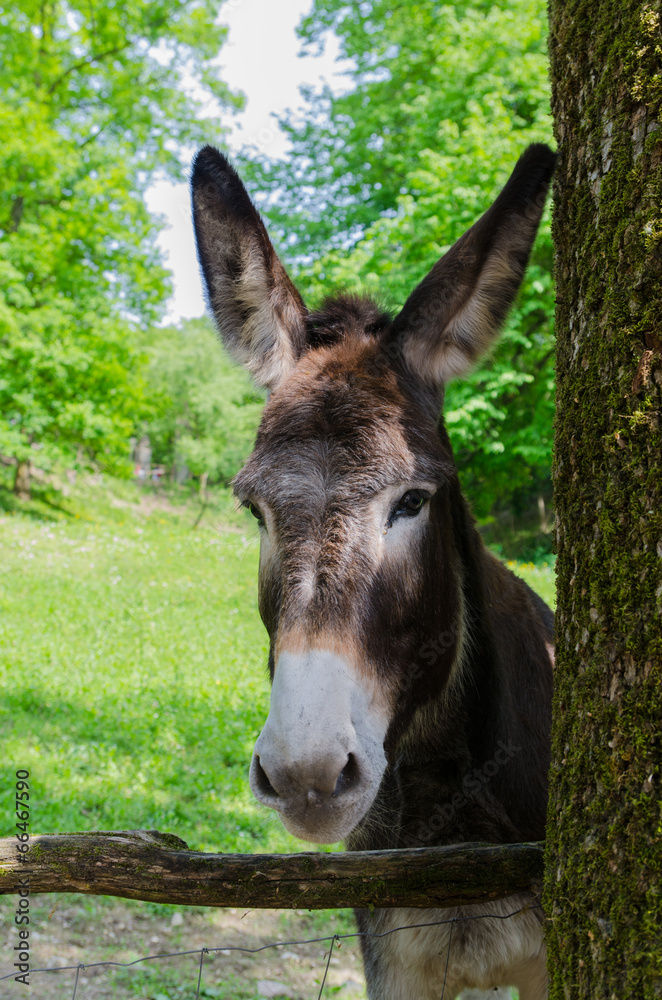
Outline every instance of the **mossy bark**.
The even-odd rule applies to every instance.
[[[553,195],[557,285],[558,391],[555,461],[558,560],[557,665],[545,889],[551,998],[645,998],[662,996],[662,825],[661,821],[662,693],[662,0],[550,0],[550,49],[555,127],[560,156]]]
[[[504,898],[517,892],[539,890],[543,864],[542,846],[538,843],[493,845],[466,844],[403,850],[282,855],[222,855],[189,851],[186,844],[173,835],[139,830],[38,836],[29,838],[29,851],[21,854],[14,838],[0,839],[0,895],[29,890],[30,894],[49,892],[74,892],[191,905],[277,908],[418,907],[455,906]]]

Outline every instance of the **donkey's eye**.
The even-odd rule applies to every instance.
[[[389,519],[389,523],[400,517],[414,517],[420,512],[429,498],[429,494],[420,490],[410,490],[399,500],[392,513]]]
[[[242,505],[246,507],[246,508],[257,521],[260,526],[264,526],[264,518],[261,512],[257,506],[251,501],[248,501]]]

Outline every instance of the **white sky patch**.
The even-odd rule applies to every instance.
[[[334,37],[329,38],[322,56],[298,56],[302,44],[295,33],[296,26],[310,10],[311,0],[229,0],[221,8],[220,21],[229,26],[229,35],[217,61],[222,79],[235,91],[242,91],[246,97],[245,109],[235,115],[225,111],[221,123],[231,129],[226,141],[231,153],[251,144],[270,157],[283,157],[287,150],[287,141],[273,116],[303,106],[299,88],[303,83],[317,85],[324,79],[337,92],[347,88],[347,78],[342,75],[342,64],[337,61],[340,46]],[[157,181],[146,192],[148,210],[165,216],[168,221],[156,240],[164,253],[166,265],[173,273],[173,295],[169,302],[165,322],[203,315],[205,308],[193,237],[188,185]],[[210,127],[210,142],[215,140],[214,130]]]

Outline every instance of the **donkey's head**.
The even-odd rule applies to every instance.
[[[376,796],[388,758],[417,710],[441,695],[461,660],[464,640],[462,572],[454,527],[459,496],[451,450],[437,417],[446,381],[467,371],[491,343],[519,287],[541,215],[555,157],[546,146],[529,147],[491,209],[440,259],[393,319],[365,300],[343,296],[310,313],[289,279],[238,176],[220,153],[208,146],[196,158],[192,178],[195,231],[210,306],[227,347],[270,392],[253,453],[235,481],[235,491],[260,524],[260,612],[270,636],[271,705],[267,722],[255,746],[250,784],[258,800],[279,811],[285,826],[302,839],[334,843],[359,824]],[[424,657],[426,640],[434,639],[434,655]]]

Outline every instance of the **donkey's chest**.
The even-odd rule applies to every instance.
[[[442,992],[450,1000],[461,990],[471,988],[484,990],[517,985],[521,969],[538,960],[544,950],[541,911],[530,894],[521,894],[493,902],[458,908],[426,910],[410,909],[379,910],[369,914],[363,911],[358,914],[359,925],[364,934],[363,945],[369,997],[384,1000],[438,1000]]]

